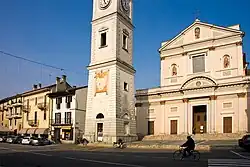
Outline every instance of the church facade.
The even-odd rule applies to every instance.
[[[243,52],[242,41],[245,33],[240,30],[240,25],[236,25],[229,27],[222,27],[202,22],[197,19],[192,24],[171,40],[163,42],[159,50],[161,61],[161,76],[160,87],[156,88],[136,90],[136,104],[137,132],[142,135],[179,134],[221,133],[241,133],[248,132],[250,127],[249,120],[250,113],[249,94],[249,76],[247,76],[247,67],[246,56]]]

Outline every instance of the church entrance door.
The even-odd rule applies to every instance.
[[[205,105],[200,105],[196,106],[193,106],[193,134],[198,134],[196,133],[200,134],[208,132],[207,131],[207,106]]]
[[[103,123],[97,123],[97,140],[100,142],[104,141],[103,140]]]

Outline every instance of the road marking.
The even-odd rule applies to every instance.
[[[32,152],[28,152],[27,150],[27,153],[29,153],[37,155],[50,156],[50,157],[54,155],[40,153]]]
[[[135,167],[144,167],[146,166],[137,165],[129,164],[119,163],[104,161],[95,160],[87,159],[79,159],[71,157],[64,157],[62,158],[73,160],[77,160],[89,162],[98,163],[111,165],[120,166]]]
[[[230,152],[242,158],[250,160],[250,158],[246,156],[244,156],[236,152],[231,150]]]
[[[209,159],[208,162],[208,167],[219,167],[223,166],[228,167],[236,166],[243,167],[248,167],[250,166],[250,162],[249,160],[235,159]]]

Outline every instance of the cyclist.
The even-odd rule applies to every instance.
[[[119,138],[118,143],[117,141],[119,148],[121,148],[123,143],[122,139]]]
[[[186,152],[188,152],[189,157],[191,154],[190,150],[191,151],[193,151],[195,148],[195,143],[193,139],[192,140],[191,136],[187,136],[187,141],[182,145],[180,146],[182,147],[186,147],[184,150],[184,152],[183,156],[186,156]]]

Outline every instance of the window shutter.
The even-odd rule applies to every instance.
[[[199,55],[201,56],[194,56],[193,59],[193,73],[201,72],[205,72],[205,56],[203,55]]]

